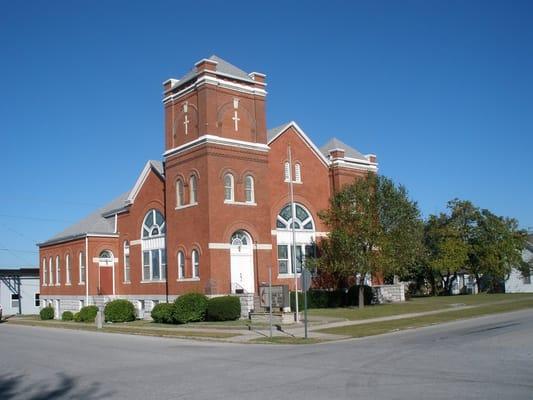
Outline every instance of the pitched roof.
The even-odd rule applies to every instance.
[[[55,243],[74,239],[79,237],[83,237],[88,234],[111,234],[115,233],[115,224],[114,215],[123,210],[129,205],[128,199],[133,189],[122,194],[102,207],[90,214],[86,217],[45,241],[37,245],[49,245]],[[149,160],[147,164],[151,166],[163,177],[163,164],[159,161],[153,160]]]
[[[284,124],[267,130],[267,142],[269,142],[273,139],[280,133],[286,129],[291,123],[292,122],[288,122]]]
[[[356,149],[346,144],[340,140],[334,137],[321,147],[320,146],[320,151],[327,157],[329,157],[329,151],[333,149],[343,149],[345,152],[345,157],[346,157],[368,161],[366,157]]]
[[[215,73],[219,73],[228,76],[232,77],[252,83],[256,82],[247,74],[247,73],[234,65],[219,57],[214,54],[207,59],[218,62]],[[198,75],[196,68],[194,68],[179,79],[177,85],[180,85],[194,78]]]

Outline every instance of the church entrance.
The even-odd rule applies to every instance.
[[[114,260],[113,255],[109,250],[105,250],[100,253],[98,261],[99,269],[99,280],[98,295],[113,295],[113,280]]]
[[[232,234],[230,245],[231,269],[231,293],[255,293],[253,258],[253,251],[251,238],[247,232],[240,230]]]

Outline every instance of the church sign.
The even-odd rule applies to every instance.
[[[289,291],[287,285],[271,285],[272,293],[272,309],[279,309],[289,307]],[[269,307],[269,298],[270,286],[260,286],[259,290],[260,298],[260,306],[267,308]]]

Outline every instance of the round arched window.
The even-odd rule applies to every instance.
[[[142,238],[148,238],[165,234],[166,230],[165,225],[165,221],[163,215],[157,210],[153,209],[147,213],[143,222],[142,231]]]
[[[277,217],[276,226],[279,229],[292,229],[293,225],[295,229],[304,230],[314,230],[314,227],[312,218],[308,211],[300,205],[298,204],[295,205],[295,217],[293,222],[292,217],[292,213],[291,206],[292,205],[288,204],[281,210]]]

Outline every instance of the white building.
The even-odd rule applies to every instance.
[[[525,275],[517,269],[513,268],[511,273],[509,277],[505,283],[505,293],[533,293],[533,286],[531,276],[532,271],[533,273],[533,268],[530,268],[530,273]],[[533,259],[533,234],[529,234],[527,243],[525,249],[523,250],[522,257],[525,262],[531,263]]]
[[[19,269],[0,269],[0,304],[2,307],[4,318],[11,315],[22,314],[38,314],[40,307],[39,289],[40,285],[39,278],[39,268],[21,268]]]

